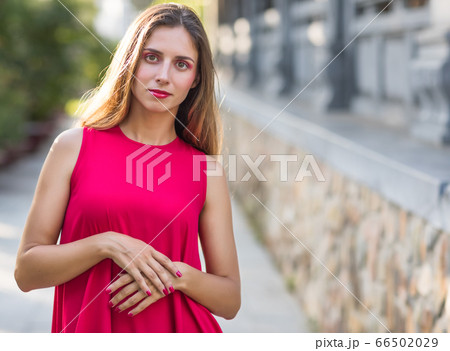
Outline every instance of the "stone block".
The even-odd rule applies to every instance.
[[[410,219],[408,229],[408,237],[410,241],[411,248],[413,252],[413,257],[414,261],[418,264],[422,263],[420,251],[421,243],[421,239],[423,238],[424,230],[424,221],[420,218],[415,216],[411,216]]]
[[[426,296],[432,292],[433,278],[433,274],[431,266],[429,263],[425,263],[419,270],[418,272],[417,289],[418,293],[422,296]]]
[[[449,278],[448,276],[444,276],[439,278],[436,283],[436,289],[434,293],[434,297],[433,299],[434,303],[433,307],[433,311],[440,311],[443,305],[444,306],[445,306],[447,294],[448,294],[448,290]]]
[[[358,199],[350,199],[345,202],[345,211],[344,209],[345,216],[348,220],[351,225],[356,225],[360,222],[362,215],[362,211],[363,211],[361,203]]]
[[[443,232],[436,229],[430,224],[429,223],[425,225],[424,232],[424,238],[426,246],[428,251],[431,251],[442,233]]]
[[[340,261],[342,266],[348,268],[352,265],[352,261],[355,260],[355,256],[354,251],[355,247],[354,243],[353,228],[347,226],[343,229],[342,236],[339,240],[339,244],[336,246],[339,251],[340,257]]]
[[[435,322],[433,328],[432,333],[446,333],[448,332],[449,320],[447,316],[445,315],[443,315]]]
[[[413,309],[411,306],[407,306],[406,316],[405,321],[405,332],[408,333],[413,333],[417,332],[417,330],[414,319]]]
[[[385,240],[385,245],[392,245],[396,239],[398,230],[398,214],[397,216],[398,211],[387,201],[383,201],[382,205],[381,214],[382,230],[384,234]]]
[[[422,236],[418,239],[419,245],[419,252],[420,262],[424,262],[427,258],[427,247],[426,243],[425,238],[426,237]]]
[[[393,254],[390,248],[380,248],[380,249],[376,258],[376,267],[375,272],[377,272],[376,279],[382,282],[386,282],[387,276],[392,275],[396,273],[396,268],[393,263]]]
[[[382,202],[381,196],[378,193],[371,191],[370,196],[370,203],[369,210],[375,212],[380,210]]]
[[[402,242],[406,237],[406,232],[408,216],[406,211],[402,209],[400,209],[399,216],[399,228],[398,235],[399,233],[399,238]]]
[[[348,180],[350,181],[347,181],[345,192],[347,198],[350,199],[359,199],[360,195],[360,187],[356,182],[352,181]]]
[[[420,332],[423,333],[430,333],[432,332],[433,324],[433,315],[431,311],[432,310],[426,310],[424,311],[422,317],[420,321]]]
[[[361,223],[356,229],[355,246],[355,256],[356,264],[360,267],[366,266],[367,264],[367,247],[368,243],[364,235],[363,234],[363,227]]]
[[[405,304],[406,306],[408,295],[408,284],[409,278],[411,274],[410,272],[400,269],[400,267],[396,266],[397,275],[396,276],[397,280],[396,281],[396,294],[398,298],[398,300]]]
[[[411,277],[409,284],[409,289],[408,287],[409,294],[411,297],[415,297],[418,293],[417,284],[417,274],[413,274]]]
[[[448,275],[450,272],[447,272],[448,253],[447,244],[447,237],[443,235],[438,240],[432,252],[432,261],[434,277],[433,278],[433,290],[434,302],[435,302],[433,310],[438,311],[440,307],[444,301],[447,293],[447,289]]]
[[[325,204],[324,217],[326,227],[333,231],[341,231],[344,222],[344,218],[342,208],[342,201],[337,195],[332,198],[328,199]]]
[[[304,292],[305,310],[306,314],[312,319],[318,321],[322,320],[322,302],[324,295],[326,285],[325,282],[315,281],[314,280],[304,285]]]
[[[331,181],[331,190],[333,194],[342,194],[344,190],[344,177],[340,174],[336,172],[334,172]]]
[[[398,312],[401,316],[406,318],[407,312],[408,312],[407,295],[407,290],[405,289],[397,289],[397,293],[394,296],[394,301],[395,307]]]
[[[450,321],[450,280],[448,280],[447,285],[447,293],[445,299],[444,311],[444,315],[445,315],[448,321]]]
[[[378,214],[371,214],[362,220],[360,231],[361,230],[362,234],[367,242],[367,265],[371,274],[373,280],[375,278],[377,273],[376,271],[378,254],[379,252],[379,245],[381,230],[380,220]]]
[[[358,310],[350,310],[349,312],[347,325],[348,323],[348,332],[355,333],[359,333],[366,332],[365,325],[366,315],[362,313]]]

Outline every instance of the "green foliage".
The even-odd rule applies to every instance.
[[[0,147],[10,145],[24,137],[24,131],[26,111],[26,106],[28,98],[26,91],[20,88],[18,80],[12,73],[12,71],[7,69],[4,65],[0,65],[0,130]]]
[[[67,100],[94,86],[99,78],[99,74],[108,63],[110,54],[92,36],[57,0],[1,0],[0,5],[0,148],[19,139],[24,136],[26,121],[42,121],[51,117],[55,111],[62,109]],[[85,25],[91,27],[96,10],[92,0],[65,0],[61,2]]]

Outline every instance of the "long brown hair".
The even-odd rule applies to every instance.
[[[100,85],[84,96],[81,108],[81,118],[78,125],[99,129],[106,129],[116,126],[126,118],[130,107],[131,99],[131,88],[136,70],[146,42],[156,28],[160,26],[167,26],[172,27],[183,26],[190,35],[198,52],[197,80],[198,84],[190,90],[186,98],[179,107],[175,124],[177,135],[186,142],[209,155],[219,154],[221,150],[222,130],[214,91],[216,74],[214,69],[211,50],[206,33],[200,20],[193,10],[185,5],[171,3],[152,6],[140,14],[130,26],[118,46],[113,59]]]

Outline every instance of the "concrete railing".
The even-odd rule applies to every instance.
[[[450,142],[450,79],[446,79],[450,73],[450,45],[445,37],[450,30],[450,0],[426,0],[394,1],[388,7],[389,1],[373,0],[294,1],[282,0],[273,1],[273,8],[261,9],[261,2],[247,0],[243,4],[246,10],[237,18],[221,25],[228,28],[233,43],[218,53],[219,57],[233,73],[236,80],[253,89],[258,88],[261,93],[276,94],[292,97],[302,92],[295,102],[300,105],[307,105],[318,111],[329,109],[344,109],[358,118],[366,118],[386,126],[404,130],[416,137],[438,145]]]

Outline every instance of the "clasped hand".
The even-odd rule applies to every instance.
[[[116,312],[121,312],[133,306],[137,305],[136,307],[129,311],[128,316],[134,316],[141,312],[152,304],[165,296],[166,295],[157,290],[149,296],[140,289],[139,286],[132,276],[126,273],[108,287],[107,291],[112,294],[119,289],[122,288],[118,293],[113,296],[109,302],[110,307],[115,309]],[[146,278],[144,278],[147,284],[151,287],[154,285]],[[169,291],[172,293],[175,291],[173,288]]]
[[[110,255],[114,262],[127,272],[108,287],[106,291],[111,294],[122,288],[110,301],[110,306],[122,311],[135,305],[138,304],[134,309],[129,312],[129,316],[134,316],[161,298],[175,291],[173,282],[173,278],[178,279],[182,276],[178,268],[169,258],[146,243],[142,241],[120,233],[110,232],[110,237],[115,245],[112,254]]]

